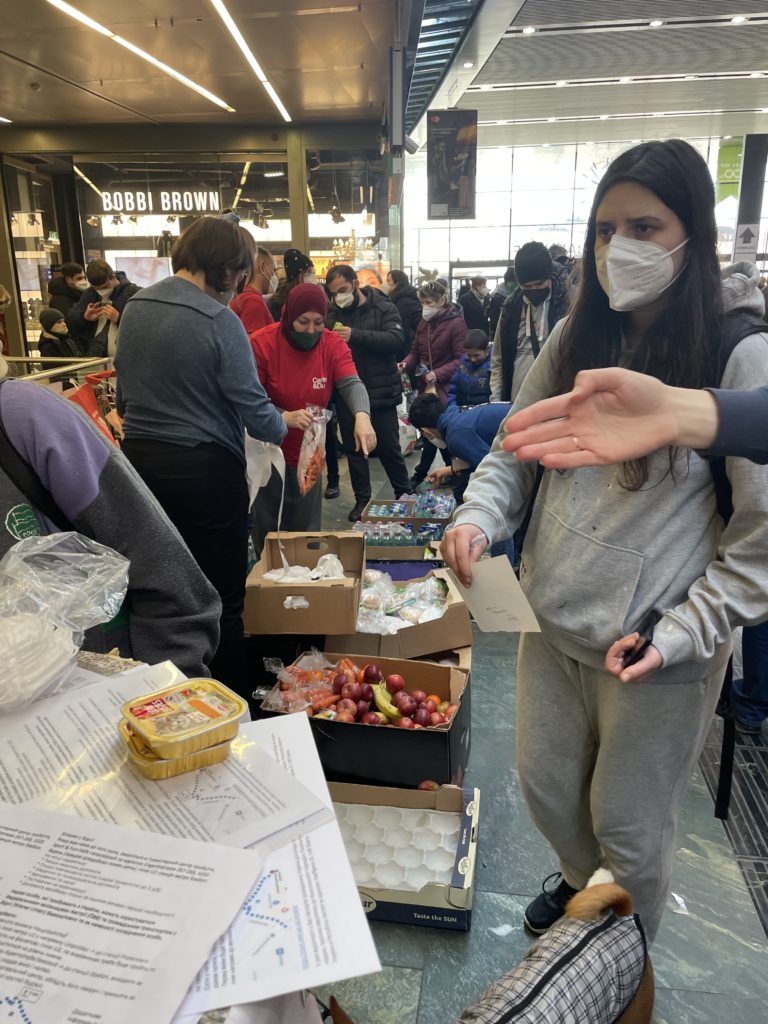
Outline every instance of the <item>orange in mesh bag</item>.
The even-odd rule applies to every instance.
[[[321,477],[325,464],[325,447],[327,423],[331,417],[328,411],[315,405],[309,405],[305,408],[314,416],[312,422],[304,431],[297,469],[298,488],[302,495],[306,495]]]

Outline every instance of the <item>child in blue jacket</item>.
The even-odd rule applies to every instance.
[[[491,397],[490,378],[491,348],[487,335],[481,329],[468,331],[464,344],[465,352],[451,382],[448,395],[448,405],[461,407],[482,405],[488,403]]]

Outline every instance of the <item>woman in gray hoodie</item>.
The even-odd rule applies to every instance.
[[[562,914],[566,901],[603,864],[630,893],[651,940],[658,929],[669,885],[675,828],[683,795],[708,730],[719,695],[734,625],[759,623],[768,613],[768,468],[738,459],[725,462],[735,510],[726,525],[718,514],[711,465],[693,451],[666,448],[625,464],[545,472],[522,555],[521,582],[541,626],[541,633],[522,636],[518,661],[518,769],[531,816],[559,856],[562,879],[529,904],[524,918],[529,929],[541,934]],[[572,313],[555,327],[518,396],[513,412],[570,389],[579,370],[618,365],[648,374],[676,387],[740,389],[768,384],[768,339],[757,319],[726,359],[719,357],[729,330],[717,259],[712,180],[703,158],[686,142],[672,140],[638,145],[615,159],[598,187],[587,230],[581,291]],[[471,565],[490,543],[512,536],[526,511],[536,469],[500,448],[504,428],[473,477],[443,546],[444,556],[465,582],[471,579]],[[653,639],[640,654],[639,632]]]

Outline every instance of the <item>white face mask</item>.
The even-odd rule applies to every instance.
[[[315,272],[309,272],[303,276],[302,283],[307,284],[317,285],[318,281],[317,276]]]
[[[276,274],[274,272],[269,279],[268,288],[270,294],[275,294],[279,286],[279,280]]]
[[[114,290],[114,287],[104,287],[98,288],[96,290],[99,296],[103,299],[109,298]]]
[[[388,295],[390,294],[391,288],[389,284],[385,280],[380,287],[383,294]]]
[[[439,307],[433,306],[426,306],[422,305],[422,315],[424,320],[428,321],[438,314],[439,310]]]
[[[652,303],[677,280],[686,265],[675,276],[672,255],[688,243],[686,239],[671,251],[656,243],[614,235],[609,243],[595,251],[596,270],[599,281],[609,300],[610,307],[616,311],[630,311]]]
[[[355,297],[353,291],[348,293],[337,293],[334,297],[334,301],[337,307],[344,309],[352,305]]]
[[[73,283],[75,288],[79,291],[83,292],[88,289],[89,285],[87,280],[78,280]]]

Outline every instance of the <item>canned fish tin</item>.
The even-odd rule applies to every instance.
[[[232,739],[237,735],[240,719],[247,709],[246,702],[223,684],[210,679],[192,679],[153,693],[134,698],[123,705],[122,712],[130,727],[153,755],[162,758],[179,758]]]
[[[133,733],[127,719],[122,719],[118,726],[120,734],[126,746],[130,760],[142,775],[152,780],[164,780],[199,768],[208,767],[221,762],[230,754],[231,740],[226,741],[181,757],[169,759],[157,757],[148,750],[138,736]]]

